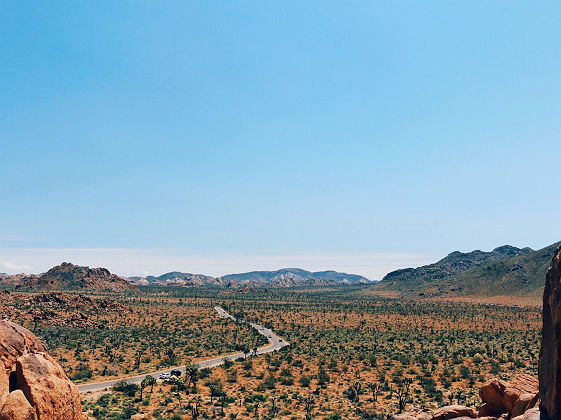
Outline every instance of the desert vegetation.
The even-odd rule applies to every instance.
[[[247,359],[229,362],[217,368],[200,370],[193,366],[177,380],[163,382],[147,379],[140,385],[121,383],[106,393],[86,396],[85,408],[96,418],[203,418],[207,417],[304,419],[313,418],[382,418],[414,406],[432,408],[449,403],[478,404],[477,388],[491,377],[509,378],[516,373],[536,374],[541,320],[539,308],[443,302],[398,301],[365,295],[361,286],[342,287],[235,291],[179,288],[147,288],[135,295],[84,296],[80,295],[40,295],[9,293],[11,315],[40,336],[74,381],[82,383],[148,372],[167,366],[188,365],[209,357],[242,350],[247,352]],[[239,319],[259,323],[270,328],[292,344],[276,353],[254,356],[251,351],[267,341],[248,325],[219,318],[212,307],[219,304]]]

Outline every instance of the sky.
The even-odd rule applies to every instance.
[[[452,251],[489,250],[504,244],[541,248],[561,239],[559,179],[561,148],[561,4],[557,2],[487,1],[382,2],[354,1],[267,2],[242,0],[233,2],[136,1],[54,2],[43,3],[8,1],[0,5],[0,272],[41,272],[63,261],[104,267],[123,275],[159,274],[174,270],[219,275],[234,272],[295,266],[315,270],[332,269],[361,274],[376,280],[392,269],[433,262]]]

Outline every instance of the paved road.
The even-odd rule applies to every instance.
[[[120,381],[125,380],[129,383],[138,384],[148,375],[150,375],[157,379],[161,373],[167,372],[168,374],[173,369],[179,370],[184,374],[186,366],[169,368],[155,372],[123,378],[115,379],[102,382],[78,385],[79,392],[83,394],[107,390]],[[258,349],[256,354],[262,354],[275,351],[290,344],[276,335],[269,329],[257,324],[250,323],[251,327],[255,328],[258,332],[266,337],[269,341],[269,345]],[[243,359],[246,356],[242,353],[236,353],[225,355],[195,363],[200,368],[211,368],[222,364],[226,359],[231,360]],[[237,321],[235,318],[219,306],[213,307],[221,317]]]

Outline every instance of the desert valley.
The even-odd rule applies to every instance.
[[[94,1],[52,0],[47,2],[3,0],[0,9],[0,420],[364,420],[561,420],[561,195],[556,193],[561,147],[561,1],[294,1]]]
[[[1,275],[0,317],[28,329],[26,340],[40,341],[38,353],[48,352],[53,367],[48,371],[73,381],[74,404],[82,407],[85,416],[98,419],[151,418],[159,419],[226,418],[332,419],[347,418],[445,419],[459,417],[514,418],[554,397],[538,393],[538,369],[542,336],[542,298],[547,271],[558,244],[537,251],[504,246],[489,252],[452,253],[435,264],[392,272],[376,283],[360,276],[333,272],[310,272],[296,269],[228,275],[221,278],[176,272],[154,277],[125,279],[101,268],[90,268],[64,263],[41,274]],[[45,390],[44,378],[29,379],[39,368],[17,363],[16,378],[4,395],[0,418],[7,418],[14,403],[7,396],[21,388],[38,418],[48,418],[35,394]],[[518,394],[497,396],[510,382]],[[0,341],[11,342],[6,323]],[[515,403],[520,394],[529,395],[523,405]],[[10,357],[0,354],[8,368]],[[547,296],[559,287],[559,278]]]

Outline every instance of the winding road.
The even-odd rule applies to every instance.
[[[181,366],[133,376],[115,379],[101,382],[78,385],[80,393],[85,394],[108,390],[118,382],[125,380],[129,383],[134,384],[139,384],[145,377],[149,375],[157,379],[161,373],[169,373],[173,370],[179,370],[184,374],[186,366]],[[256,324],[250,323],[251,326],[268,339],[269,345],[257,349],[256,354],[262,354],[275,351],[289,345],[289,344],[271,331],[263,326]],[[224,355],[195,363],[198,368],[211,368],[222,364],[226,360],[232,360],[243,359],[246,355],[242,352],[232,354]],[[214,308],[218,313],[220,317],[237,321],[235,317],[226,312],[223,308],[216,306]]]

